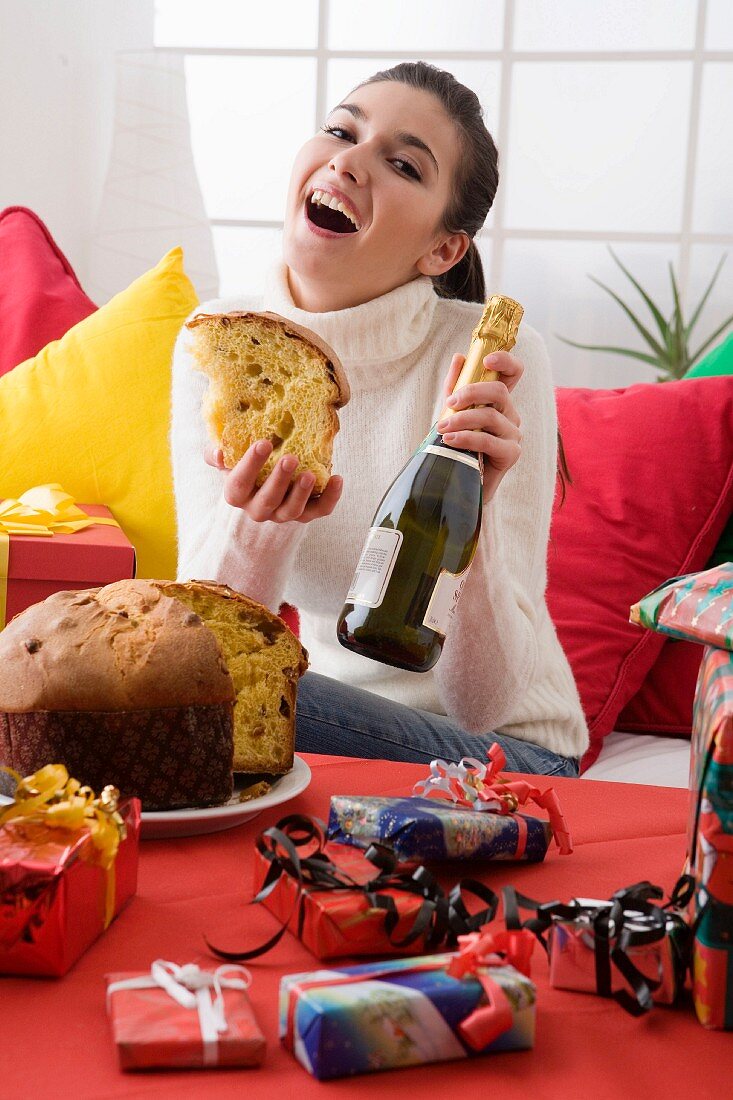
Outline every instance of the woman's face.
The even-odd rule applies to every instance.
[[[290,288],[297,306],[314,312],[357,305],[416,278],[420,274],[439,275],[459,261],[469,244],[466,234],[448,234],[441,228],[443,215],[450,198],[460,150],[457,131],[438,99],[429,93],[390,80],[360,87],[328,115],[324,128],[301,148],[294,162],[287,199],[283,240],[283,258],[289,269]],[[350,214],[351,220],[328,206],[339,201]]]

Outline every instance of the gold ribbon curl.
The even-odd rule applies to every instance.
[[[0,827],[13,820],[43,825],[52,829],[62,829],[76,834],[87,828],[95,851],[94,860],[106,873],[104,928],[108,927],[114,915],[115,893],[115,862],[120,842],[126,837],[126,825],[118,809],[120,792],[111,785],[104,788],[99,797],[95,797],[93,790],[69,776],[66,768],[58,763],[45,766],[32,775],[24,778],[14,769],[0,766],[0,771],[11,775],[17,782],[13,803],[0,808]]]

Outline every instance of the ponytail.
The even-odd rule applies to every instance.
[[[432,279],[435,291],[440,298],[458,299],[469,302],[484,303],[486,294],[484,273],[480,254],[474,240],[470,240],[468,249],[460,261],[443,274]]]

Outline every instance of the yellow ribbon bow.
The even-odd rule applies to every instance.
[[[75,499],[56,482],[32,487],[18,499],[8,498],[0,501],[0,630],[5,626],[10,536],[52,537],[57,534],[66,535],[78,532],[93,524],[120,526],[114,518],[90,516],[77,506]]]
[[[105,929],[114,915],[115,890],[114,863],[121,841],[126,837],[126,826],[118,810],[119,792],[113,785],[105,787],[98,799],[90,788],[69,777],[67,770],[62,764],[51,764],[24,778],[14,769],[0,766],[0,770],[12,776],[17,782],[13,803],[0,807],[0,827],[13,820],[45,825],[50,828],[77,832],[87,828],[96,852],[95,861],[106,871]]]

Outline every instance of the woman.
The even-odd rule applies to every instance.
[[[298,153],[293,166],[284,221],[283,258],[268,272],[261,299],[215,301],[201,310],[268,309],[307,326],[332,345],[345,366],[352,392],[334,446],[334,474],[318,500],[309,500],[314,478],[307,473],[291,484],[296,457],[285,455],[258,491],[254,481],[272,447],[258,440],[230,472],[208,442],[200,410],[207,380],[194,369],[184,328],[174,355],[172,449],[179,536],[179,578],[217,578],[276,610],[284,599],[298,606],[311,667],[299,684],[296,735],[297,750],[412,761],[483,755],[494,739],[502,743],[510,770],[576,776],[588,735],[576,687],[545,605],[546,556],[557,459],[555,395],[543,341],[524,323],[514,354],[499,353],[490,364],[502,380],[467,386],[459,393],[443,438],[447,444],[483,452],[485,510],[482,535],[440,659],[428,674],[402,671],[347,651],[337,642],[336,623],[379,498],[435,421],[459,372],[485,296],[481,262],[473,238],[484,222],[498,185],[497,154],[476,96],[447,73],[420,62],[400,64],[359,85],[329,114],[326,124]],[[325,229],[317,191],[342,201],[348,216],[334,233]]]

